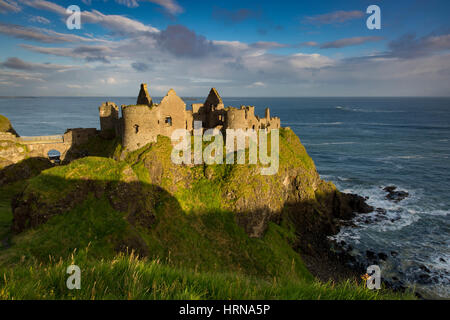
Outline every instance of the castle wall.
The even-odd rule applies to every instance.
[[[245,107],[246,111],[247,128],[256,130],[259,129],[260,124],[259,123],[259,118],[254,114],[255,108],[254,106],[247,106],[249,107]]]
[[[120,123],[119,118],[119,110],[118,106],[114,103],[110,102],[107,102],[102,104],[99,108],[100,121],[101,133],[102,137],[107,138],[112,138],[118,135],[119,128]]]
[[[157,116],[159,121],[159,134],[171,137],[173,131],[177,129],[186,129],[186,104],[181,98],[177,96],[176,92],[172,88],[162,100],[160,104],[155,107],[160,112]]]
[[[193,111],[191,110],[186,110],[185,115],[186,130],[191,131],[193,130],[193,126],[194,120]]]
[[[63,139],[64,143],[71,145],[76,145],[86,143],[92,137],[97,136],[98,132],[96,128],[76,128],[74,129],[67,129],[65,133],[64,134]]]
[[[202,108],[203,110],[204,104],[202,103],[194,103],[196,104],[192,104],[192,110],[193,114],[203,113],[203,112]]]

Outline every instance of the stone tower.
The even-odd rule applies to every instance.
[[[141,86],[139,94],[137,100],[137,105],[146,105],[151,106],[152,104],[152,100],[148,92],[147,85],[148,84],[142,83]]]
[[[105,138],[111,138],[115,137],[118,133],[119,117],[119,108],[115,103],[111,102],[104,102],[99,108],[100,123],[101,131],[101,135]]]
[[[216,89],[212,88],[204,104],[204,108],[203,108],[206,113],[204,117],[206,127],[213,128],[217,126],[223,126],[225,121],[225,115],[224,104],[222,99]]]

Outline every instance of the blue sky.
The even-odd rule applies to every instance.
[[[225,96],[449,96],[450,88],[450,2],[445,0],[373,1],[356,0],[334,1],[253,1],[111,0],[52,1],[36,0],[0,0],[0,95],[87,96],[134,96],[141,82],[149,83],[150,93],[155,96],[164,95],[171,87],[183,96],[204,96],[213,85]],[[66,26],[66,7],[77,4],[81,10],[81,30],[69,30]],[[366,8],[373,3],[381,8],[381,30],[368,30]]]

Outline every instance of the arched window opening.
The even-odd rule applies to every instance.
[[[49,159],[52,163],[59,164],[61,161],[61,153],[57,150],[53,149],[49,151],[48,151],[47,155]]]

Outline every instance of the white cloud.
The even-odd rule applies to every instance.
[[[143,0],[145,1],[152,2],[158,4],[163,7],[170,13],[175,15],[176,14],[182,13],[184,11],[182,7],[174,0]]]
[[[35,70],[46,71],[63,71],[68,70],[73,68],[72,66],[52,64],[50,63],[35,63],[27,62],[15,57],[11,57],[13,58],[9,58],[4,62],[0,63],[0,67],[17,70],[27,70],[31,71]]]
[[[8,0],[0,0],[0,13],[16,12],[15,13],[22,11],[21,10],[16,1]]]
[[[26,40],[32,40],[47,43],[53,43],[76,42],[94,42],[105,41],[100,39],[90,38],[85,37],[71,34],[60,33],[49,29],[43,28],[33,28],[25,27],[13,24],[5,24],[0,22],[0,33],[8,36],[12,36],[18,38]]]
[[[29,19],[30,22],[34,22],[44,24],[49,24],[50,22],[47,18],[39,16],[34,16]]]
[[[158,29],[144,24],[138,21],[119,15],[106,15],[96,10],[90,11],[82,11],[81,15],[82,23],[92,23],[99,24],[111,31],[115,33],[124,35],[142,33],[154,33],[159,31]],[[57,14],[63,17],[67,17],[66,8],[52,2],[43,0],[20,0],[26,5],[38,9],[49,11]]]

